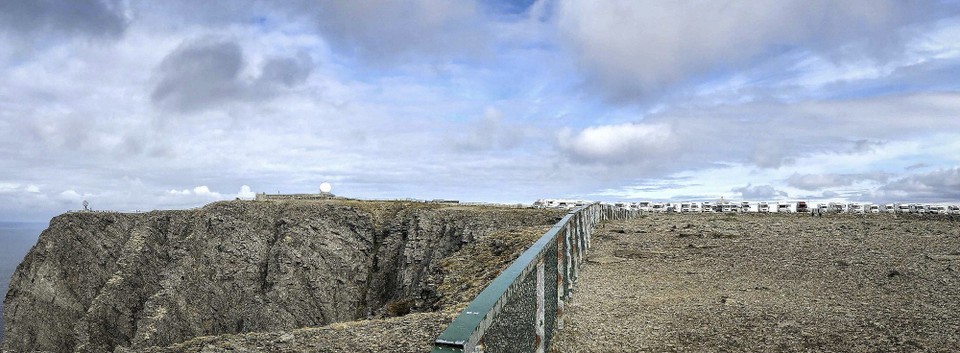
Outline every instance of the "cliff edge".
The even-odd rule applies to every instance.
[[[5,300],[4,351],[99,352],[167,346],[196,337],[252,332],[275,332],[342,322],[439,310],[446,301],[439,292],[442,261],[475,240],[496,232],[554,224],[562,214],[554,210],[443,205],[424,203],[329,200],[268,202],[234,201],[213,203],[197,210],[159,211],[136,214],[73,212],[55,217],[13,275]]]

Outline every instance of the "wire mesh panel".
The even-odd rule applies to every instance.
[[[494,319],[478,346],[482,348],[484,352],[535,352],[539,342],[534,328],[537,306],[537,271],[532,271],[523,278],[513,296]]]
[[[571,211],[539,239],[482,291],[436,340],[433,352],[543,352],[552,339],[556,330],[561,326],[564,302],[569,296],[586,252],[590,245],[590,235],[598,223],[605,219],[623,219],[635,216],[635,212],[596,203]]]
[[[556,280],[558,276],[558,260],[556,251],[548,251],[556,248],[556,243],[560,237],[558,237],[546,248],[549,250],[544,252],[543,264],[544,270],[544,297],[543,308],[545,313],[545,317],[543,326],[545,331],[544,338],[544,343],[549,343],[552,339],[559,317],[562,313],[558,308],[558,296],[559,292]]]

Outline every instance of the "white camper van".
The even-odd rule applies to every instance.
[[[742,201],[740,204],[740,212],[750,212],[751,210],[750,202],[746,201]]]
[[[911,205],[907,204],[897,204],[896,207],[896,212],[899,213],[911,213],[912,209]]]
[[[697,213],[701,212],[700,203],[694,202],[690,204],[690,212]]]
[[[947,207],[948,213],[953,214],[960,214],[960,206],[956,205],[950,205],[948,206]]]
[[[638,206],[640,211],[648,212],[652,210],[652,203],[648,201],[639,201]]]
[[[893,213],[897,210],[896,209],[894,204],[886,204],[884,207],[883,212],[889,213]]]
[[[720,206],[721,212],[726,213],[731,212],[735,212],[734,208],[733,210],[734,205],[728,202],[723,202],[725,203],[721,203]]]
[[[838,213],[842,213],[846,211],[846,205],[842,203],[830,203],[830,207],[832,212]]]
[[[703,202],[702,205],[702,212],[709,213],[714,213],[715,211],[715,209],[713,203],[708,201],[709,202]]]
[[[829,208],[828,204],[824,203],[819,203],[817,206],[817,208],[819,213],[825,213],[829,212]]]
[[[790,203],[778,202],[777,207],[777,212],[779,213],[783,212],[786,213],[793,212],[790,206],[791,206]]]
[[[760,202],[758,205],[758,212],[762,213],[766,213],[770,212],[769,204],[766,202]]]
[[[847,209],[848,213],[860,213],[860,214],[864,213],[864,209],[862,204],[858,203],[849,203]]]
[[[872,213],[877,214],[875,213],[880,213],[880,206],[875,204],[871,204],[870,206],[869,204],[869,213]]]

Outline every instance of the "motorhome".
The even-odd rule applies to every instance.
[[[651,208],[652,212],[661,213],[659,212],[664,212],[665,208],[665,205],[662,203],[654,203]]]
[[[942,205],[932,205],[928,207],[929,213],[936,214],[948,214],[947,207]]]
[[[743,212],[750,212],[751,210],[750,202],[746,201],[744,201],[740,203],[740,211]]]
[[[687,202],[685,202],[680,204],[680,212],[685,213],[687,213],[691,212],[691,203]]]
[[[766,213],[770,212],[769,204],[766,202],[760,202],[758,205],[758,212],[762,213]]]
[[[778,202],[777,207],[777,212],[779,213],[783,212],[787,213],[792,212],[791,208],[789,203]]]
[[[896,204],[896,213],[911,213],[912,209],[911,205],[907,204]]]
[[[870,206],[869,204],[869,213],[880,213],[880,206],[875,204],[871,204]]]
[[[835,203],[830,203],[830,206],[831,212],[840,213],[842,213],[846,211],[846,205],[843,203],[839,203],[833,202]]]
[[[714,207],[713,203],[708,201],[709,202],[703,202],[702,205],[702,212],[709,213],[713,213],[716,211]]]
[[[960,214],[960,206],[956,205],[950,205],[946,207],[949,214]]]
[[[824,203],[819,203],[817,206],[817,208],[819,213],[825,213],[829,212],[829,208],[828,204]]]
[[[800,213],[804,213],[809,212],[808,204],[804,201],[798,201],[796,204],[796,212]]]
[[[648,212],[652,210],[652,203],[648,201],[641,201],[637,203],[640,211]]]
[[[694,202],[690,204],[690,212],[698,213],[701,212],[700,204],[695,202]]]
[[[883,212],[888,213],[893,213],[897,210],[896,209],[894,204],[886,204],[885,206],[884,204]]]
[[[927,206],[922,204],[913,204],[909,207],[911,207],[911,213],[918,213],[922,214],[927,212]]]
[[[720,212],[725,212],[723,213],[731,212],[735,212],[735,210],[733,208],[734,205],[728,202],[724,202],[719,205],[720,207]]]
[[[847,207],[847,212],[850,213],[864,213],[864,209],[862,204],[858,203],[849,203]]]

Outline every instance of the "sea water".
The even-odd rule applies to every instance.
[[[0,341],[2,341],[3,329],[3,322],[2,318],[3,308],[2,300],[5,296],[8,289],[10,278],[18,265],[36,242],[41,232],[46,227],[46,223],[4,222],[0,222]]]

